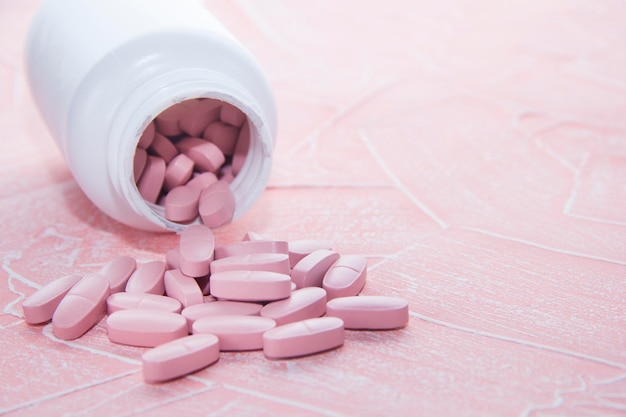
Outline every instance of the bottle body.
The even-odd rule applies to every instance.
[[[133,175],[133,158],[141,133],[155,117],[176,103],[195,98],[213,98],[232,104],[246,114],[250,127],[250,146],[244,166],[231,185],[236,202],[234,219],[247,211],[265,188],[269,174],[276,131],[276,108],[269,83],[255,60],[197,0],[98,0],[87,2],[80,0],[47,0],[34,19],[26,46],[27,74],[38,107],[80,187],[94,204],[110,216],[123,223],[146,230],[181,230],[184,225],[166,220],[161,206],[144,201],[137,189]]]

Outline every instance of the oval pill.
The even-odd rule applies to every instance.
[[[237,107],[229,103],[225,102],[221,106],[220,118],[222,121],[231,125],[239,127],[242,126],[246,119],[246,115]]]
[[[258,350],[263,348],[263,334],[267,331],[275,327],[275,321],[268,318],[257,316],[233,315],[218,316],[201,318],[193,323],[193,334],[214,334],[219,338],[220,351],[237,351]]]
[[[52,326],[54,335],[60,339],[69,340],[78,338],[85,333],[96,324],[104,317],[106,310],[106,300],[110,293],[110,288],[108,279],[103,275],[99,273],[94,273],[85,276],[79,282],[75,284],[62,300],[59,304],[52,317]]]
[[[151,203],[155,203],[159,197],[165,176],[166,164],[162,158],[150,155],[149,154],[142,174],[137,183],[137,187],[140,194],[145,200]]]
[[[240,270],[268,271],[290,275],[290,270],[289,259],[288,255],[279,253],[257,253],[253,254],[231,256],[212,261],[210,268],[212,273],[215,273],[227,271]]]
[[[297,288],[309,287],[312,286],[321,287],[324,276],[334,262],[339,258],[339,253],[325,249],[319,249],[302,258],[293,268],[291,272],[291,278],[296,284]]]
[[[173,298],[160,295],[144,293],[135,293],[122,292],[118,293],[112,294],[107,298],[107,314],[111,314],[117,311],[134,309],[145,310],[157,310],[175,313],[180,313],[182,308],[181,303],[177,300]]]
[[[179,270],[167,270],[164,275],[164,282],[165,292],[167,296],[177,299],[181,303],[183,307],[187,307],[191,305],[203,303],[203,295],[200,286],[194,278],[185,275]]]
[[[162,382],[183,376],[204,368],[216,362],[219,358],[219,340],[216,335],[206,334],[199,334],[186,336],[158,346],[146,352],[142,356],[142,367],[144,380],[149,383]]]
[[[81,280],[82,276],[73,274],[55,280],[42,287],[26,299],[22,305],[25,321],[28,324],[37,324],[50,321],[57,307],[61,301],[74,285]]]
[[[278,253],[289,254],[289,249],[288,242],[284,241],[266,240],[257,240],[251,239],[232,244],[215,247],[215,259],[219,259],[232,256],[253,254],[258,253]]]
[[[216,121],[208,125],[203,135],[204,139],[208,140],[215,144],[220,149],[223,154],[228,156],[233,155],[234,149],[236,145],[239,129],[236,127],[220,121]]]
[[[184,150],[184,154],[193,161],[198,170],[212,172],[216,172],[225,161],[225,157],[221,150],[214,144],[207,141],[202,141],[205,143],[198,143]]]
[[[193,161],[183,154],[178,154],[167,164],[165,174],[163,186],[165,190],[170,190],[186,183],[191,177],[193,173],[194,164]]]
[[[291,293],[291,281],[289,275],[265,271],[226,271],[211,275],[210,282],[210,293],[216,297],[230,300],[241,301],[272,301],[289,297]]]
[[[136,182],[141,176],[145,167],[147,159],[147,152],[141,148],[137,148],[135,151],[133,167],[134,178]]]
[[[138,142],[138,148],[140,148],[144,150],[148,148],[151,144],[154,138],[155,132],[155,127],[154,122],[150,122],[144,130]]]
[[[244,165],[247,158],[249,148],[250,138],[250,127],[249,123],[245,122],[241,128],[239,132],[232,159],[232,171],[235,176],[240,172]]]
[[[124,290],[131,275],[136,269],[136,262],[135,258],[128,256],[118,256],[105,264],[100,270],[99,272],[107,278],[110,284],[111,293],[119,292]]]
[[[107,326],[108,337],[112,342],[126,345],[142,347],[152,347],[184,337],[188,335],[187,324],[185,318],[178,314],[164,311],[152,310],[141,310],[134,309],[130,310],[120,310],[109,315],[106,322]]]
[[[180,117],[180,129],[191,137],[196,137],[202,134],[208,125],[219,119],[221,104],[220,100],[206,99],[198,101],[188,108],[186,112]]]
[[[296,322],[277,327],[266,332],[263,336],[263,350],[266,357],[274,359],[289,358],[313,354],[329,350],[343,345],[345,337],[344,326],[342,320],[335,317],[318,317]]]
[[[289,249],[290,264],[294,266],[303,258],[313,252],[317,250],[322,249],[331,250],[332,248],[330,243],[326,241],[318,240],[297,240],[295,241],[291,241],[288,243]]]
[[[297,290],[291,292],[291,296],[283,300],[275,301],[268,304],[263,307],[260,312],[261,316],[274,319],[279,326],[289,323],[322,316],[326,310],[327,295],[324,289],[317,287],[308,287]]]
[[[184,229],[180,237],[179,250],[180,258],[179,256],[180,269],[186,276],[199,277],[208,275],[210,271],[210,263],[213,259],[214,255],[214,236],[212,230],[208,227],[201,225],[192,225]]]
[[[131,275],[126,284],[125,291],[133,293],[146,293],[160,295],[164,295],[164,275],[166,268],[166,263],[161,261],[153,261],[140,265]]]
[[[328,302],[326,308],[326,315],[341,318],[344,322],[346,329],[359,329],[382,330],[401,328],[407,325],[409,318],[408,301],[397,297],[381,296],[352,296],[350,297],[342,297],[333,299]]]
[[[194,220],[198,215],[198,203],[200,193],[193,188],[185,185],[181,185],[170,190],[167,194],[164,201],[165,211],[165,218],[174,222],[188,222]]]
[[[259,304],[247,302],[220,300],[211,302],[193,305],[183,309],[181,313],[187,320],[189,331],[192,332],[193,323],[198,320],[205,317],[225,315],[258,315],[263,306]]]
[[[338,260],[334,263],[326,273],[322,282],[322,287],[327,291],[328,299],[331,299],[339,297],[354,296],[358,295],[365,285],[367,270],[367,261],[365,257],[357,255],[341,255]]]
[[[205,226],[213,228],[224,225],[231,221],[235,208],[235,201],[234,196],[227,182],[220,180],[205,188],[200,195],[198,206],[198,212]]]

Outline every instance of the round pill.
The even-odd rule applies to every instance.
[[[81,280],[82,276],[73,274],[60,278],[56,279],[38,290],[26,299],[22,305],[25,321],[28,324],[37,324],[50,321],[57,307],[61,301],[74,285]]]
[[[179,314],[164,311],[152,310],[120,310],[115,312],[108,316],[106,323],[108,336],[112,342],[120,344],[142,347],[153,347],[188,335],[186,320]]]
[[[56,337],[66,340],[76,339],[84,334],[104,317],[106,310],[106,300],[110,293],[110,289],[109,282],[105,276],[99,273],[95,273],[84,276],[79,282],[75,284],[61,301],[55,311],[52,317],[52,322],[53,332]]]
[[[199,334],[186,336],[158,346],[146,352],[142,356],[142,368],[144,380],[149,383],[162,382],[183,376],[204,368],[216,362],[219,358],[219,341],[217,336],[209,334]]]
[[[190,179],[193,173],[194,164],[193,161],[183,154],[177,154],[167,165],[165,174],[163,187],[167,191],[184,184]]]
[[[221,150],[214,144],[205,140],[204,143],[193,146],[184,151],[184,154],[188,156],[199,170],[211,172],[216,172],[225,161],[225,157]]]
[[[233,315],[226,315],[222,316],[207,317],[196,320],[192,327],[194,334],[214,334],[219,338],[220,351],[237,351],[258,350],[263,348],[263,334],[267,331],[275,327],[275,321],[268,318],[257,316]]]
[[[224,155],[233,155],[239,132],[239,128],[217,120],[209,125],[204,132],[203,137],[206,140],[210,141],[216,145]]]
[[[245,114],[238,108],[230,103],[224,102],[221,108],[220,118],[222,121],[231,125],[239,127],[242,126],[246,119]]]
[[[210,99],[204,99],[197,101],[188,107],[186,112],[182,114],[179,123],[181,130],[185,133],[193,137],[196,137],[201,135],[209,124],[219,119],[221,106],[221,101]]]
[[[266,332],[263,336],[263,350],[266,357],[274,359],[289,358],[313,354],[329,350],[343,345],[345,337],[345,333],[342,320],[335,317],[318,317],[296,322],[277,327]]]
[[[156,131],[165,136],[179,136],[182,132],[179,123],[180,119],[185,111],[185,109],[188,104],[187,102],[180,102],[169,107],[159,114],[155,119]]]
[[[161,157],[168,164],[174,157],[178,155],[178,150],[170,140],[165,136],[159,133],[156,133],[152,142],[148,150],[152,154]]]
[[[326,308],[326,315],[340,318],[344,321],[346,329],[359,329],[382,330],[400,328],[406,326],[409,320],[408,302],[402,298],[383,296],[352,296],[350,297],[342,297],[333,299],[328,302]]]
[[[214,173],[208,172],[202,172],[204,173],[195,174],[185,185],[189,187],[193,188],[200,194],[205,188],[214,183],[218,181],[217,177]]]

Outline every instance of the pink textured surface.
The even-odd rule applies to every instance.
[[[49,326],[27,326],[22,319],[21,301],[41,286],[68,273],[93,273],[116,255],[131,255],[140,261],[163,260],[164,253],[177,245],[178,237],[133,231],[100,213],[80,191],[35,110],[25,82],[22,53],[25,30],[39,0],[0,0],[0,177],[1,337],[0,412],[10,415],[170,416],[243,415],[302,416],[555,416],[624,415],[626,411],[626,135],[626,4],[616,0],[493,1],[373,2],[339,1],[207,2],[216,15],[258,57],[270,77],[280,109],[279,135],[270,185],[254,208],[236,223],[215,231],[218,245],[238,240],[249,230],[278,240],[317,239],[330,241],[337,252],[366,255],[370,269],[364,294],[407,297],[412,319],[404,330],[385,332],[346,332],[346,345],[329,353],[290,361],[267,361],[261,352],[223,353],[218,363],[189,377],[162,385],[144,385],[140,369],[141,348],[110,344],[102,322],[75,342],[55,339]]]

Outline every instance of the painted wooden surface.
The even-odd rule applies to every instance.
[[[129,254],[143,261],[158,259],[177,243],[177,237],[132,231],[100,213],[77,187],[34,107],[23,75],[22,48],[27,26],[39,0],[0,0],[0,261],[0,412],[13,416],[162,416],[626,416],[626,9],[620,1],[399,1],[208,1],[210,8],[261,61],[273,84],[280,112],[280,128],[271,183],[257,205],[238,222],[215,232],[220,243],[239,240],[247,230],[282,239],[328,239],[341,252],[367,255],[370,269],[365,294],[397,295],[410,300],[410,326],[400,331],[348,332],[344,348],[299,360],[269,361],[260,352],[223,354],[217,364],[190,377],[162,385],[143,384],[138,361],[143,349],[110,344],[102,323],[77,341],[65,342],[53,337],[50,326],[27,326],[22,319],[21,302],[37,288],[69,272],[88,274],[118,254]]]

